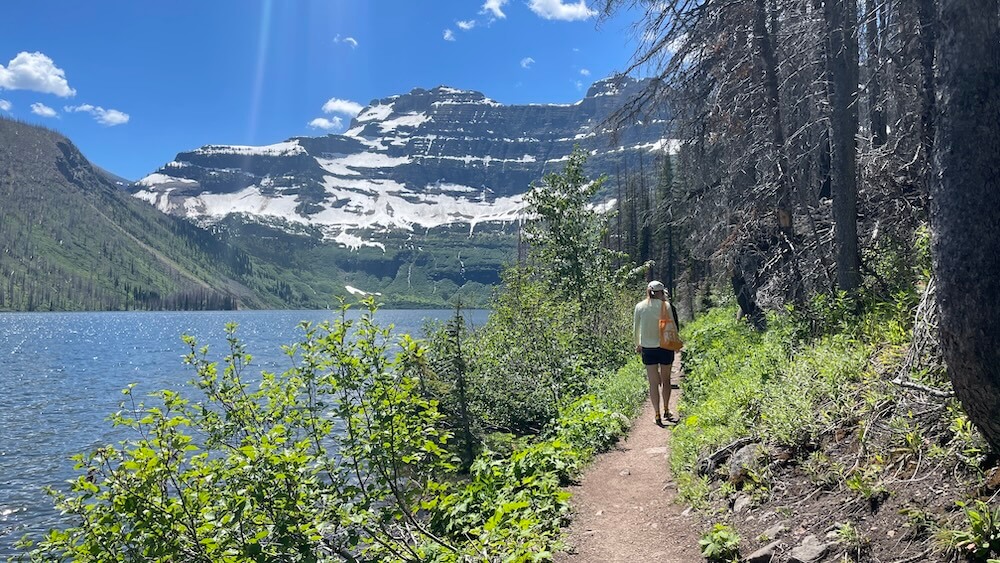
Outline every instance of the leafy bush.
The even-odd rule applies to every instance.
[[[430,514],[430,526],[435,533],[467,543],[476,553],[501,555],[518,560],[524,556],[549,550],[558,537],[558,530],[568,513],[568,494],[560,488],[559,473],[574,470],[579,466],[579,457],[565,444],[546,443],[538,444],[516,453],[508,459],[498,459],[485,452],[473,464],[469,482],[455,491],[445,493],[423,504]]]
[[[631,419],[638,413],[639,409],[648,393],[648,384],[645,375],[645,369],[638,355],[633,355],[628,362],[616,371],[607,371],[591,378],[588,383],[589,393],[593,395],[612,412],[619,413],[625,417]]]
[[[625,431],[627,424],[622,415],[603,404],[599,398],[588,394],[565,408],[548,432],[550,439],[525,445],[505,457],[486,450],[473,462],[469,483],[424,504],[431,516],[431,527],[437,535],[466,542],[481,557],[496,555],[512,560],[545,560],[557,544],[559,527],[567,520],[569,495],[560,488],[574,479],[593,455],[609,448]],[[635,377],[633,373],[620,369],[610,380]],[[625,382],[609,383],[624,388]]]
[[[111,416],[115,424],[133,429],[137,436],[118,447],[107,446],[76,458],[81,473],[68,493],[51,491],[59,508],[78,522],[68,529],[53,531],[30,552],[31,560],[119,561],[220,561],[261,560],[310,561],[335,556],[397,560],[413,554],[413,537],[455,551],[430,533],[417,515],[421,505],[439,486],[435,480],[454,469],[444,448],[450,435],[437,429],[441,418],[434,404],[421,398],[400,364],[405,352],[389,358],[390,332],[373,323],[374,305],[369,301],[369,311],[356,322],[341,317],[333,323],[303,324],[304,340],[285,349],[297,365],[283,374],[263,373],[255,390],[244,376],[252,358],[235,336],[236,325],[227,325],[230,349],[221,372],[191,337],[184,337],[190,349],[185,361],[196,369],[197,401],[168,390],[154,394],[159,405],[137,403],[129,388],[121,411]],[[404,338],[402,346],[412,351],[417,343]]]
[[[556,441],[563,441],[569,443],[589,456],[596,452],[607,450],[627,429],[629,422],[628,418],[612,410],[600,403],[594,395],[585,395],[564,408],[552,431]]]
[[[513,268],[504,273],[505,285],[497,300],[496,307],[485,326],[474,335],[469,345],[473,409],[488,430],[510,432],[516,434],[537,434],[558,416],[559,405],[565,400],[582,395],[589,375],[582,367],[577,316],[579,312],[578,305],[555,299],[541,282],[531,280],[526,272]]]
[[[993,509],[986,503],[976,499],[972,504],[961,502],[956,503],[962,510],[965,516],[967,527],[958,529],[940,529],[937,535],[938,545],[949,551],[966,556],[971,561],[985,561],[994,556],[1000,555],[1000,508]]]
[[[740,537],[733,528],[725,524],[716,523],[709,532],[703,535],[699,542],[702,556],[711,562],[735,562],[739,560],[739,545]]]

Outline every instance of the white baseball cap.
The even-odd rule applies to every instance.
[[[662,291],[666,288],[662,282],[654,280],[648,283],[647,288],[650,291]]]

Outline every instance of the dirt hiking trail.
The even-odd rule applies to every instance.
[[[681,516],[685,507],[676,503],[676,486],[669,471],[669,448],[672,424],[659,428],[654,422],[654,412],[647,398],[643,411],[634,422],[626,440],[608,452],[599,456],[584,474],[579,484],[568,489],[572,494],[573,518],[566,535],[567,552],[555,554],[555,563],[674,563],[688,563],[702,560],[698,546],[699,531],[694,517]],[[670,398],[670,411],[676,415],[679,395],[679,361],[674,362],[671,380],[675,386]],[[643,372],[635,377],[646,377]]]

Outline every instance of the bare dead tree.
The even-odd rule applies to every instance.
[[[859,288],[863,271],[880,291],[894,291],[883,279],[887,250],[910,255],[914,230],[926,218],[928,167],[926,133],[935,123],[926,117],[936,85],[927,70],[933,68],[936,18],[930,15],[938,0],[864,0],[860,9],[856,0],[604,0],[606,16],[627,7],[640,9],[642,16],[634,28],[642,44],[624,72],[651,75],[650,85],[615,116],[626,124],[656,109],[670,108],[672,137],[681,145],[675,160],[680,177],[671,206],[672,224],[684,231],[682,245],[693,261],[707,261],[727,270],[734,289],[749,309],[778,307],[814,293]],[[896,268],[906,272],[906,257]]]
[[[955,392],[972,420],[994,448],[1000,449],[1000,419],[996,415],[1000,407],[1000,349],[996,345],[1000,330],[1000,232],[1000,173],[997,157],[1000,152],[1000,32],[1000,7],[997,0],[941,0],[941,25],[938,72],[939,97],[937,134],[935,140],[935,165],[938,181],[933,184],[932,215],[934,270],[937,283],[941,344]]]
[[[860,285],[857,225],[857,178],[856,167],[857,149],[855,140],[858,130],[857,91],[858,77],[857,6],[855,0],[825,0],[824,5],[824,17],[826,22],[829,45],[827,56],[832,94],[831,98],[832,106],[831,126],[833,211],[836,233],[837,283],[839,290],[854,292]]]

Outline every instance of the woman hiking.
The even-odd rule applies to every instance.
[[[679,340],[675,338],[678,324],[676,311],[667,299],[663,283],[654,280],[648,283],[646,290],[647,298],[636,304],[634,311],[633,329],[636,352],[641,354],[642,361],[646,368],[650,400],[654,408],[656,424],[662,426],[665,418],[669,423],[678,420],[669,411],[669,402],[671,391],[671,371],[675,351],[664,347],[675,345],[663,340],[664,328],[669,328],[669,324],[673,323],[673,335],[679,350]],[[662,420],[660,413],[660,400],[661,394],[663,403]]]

